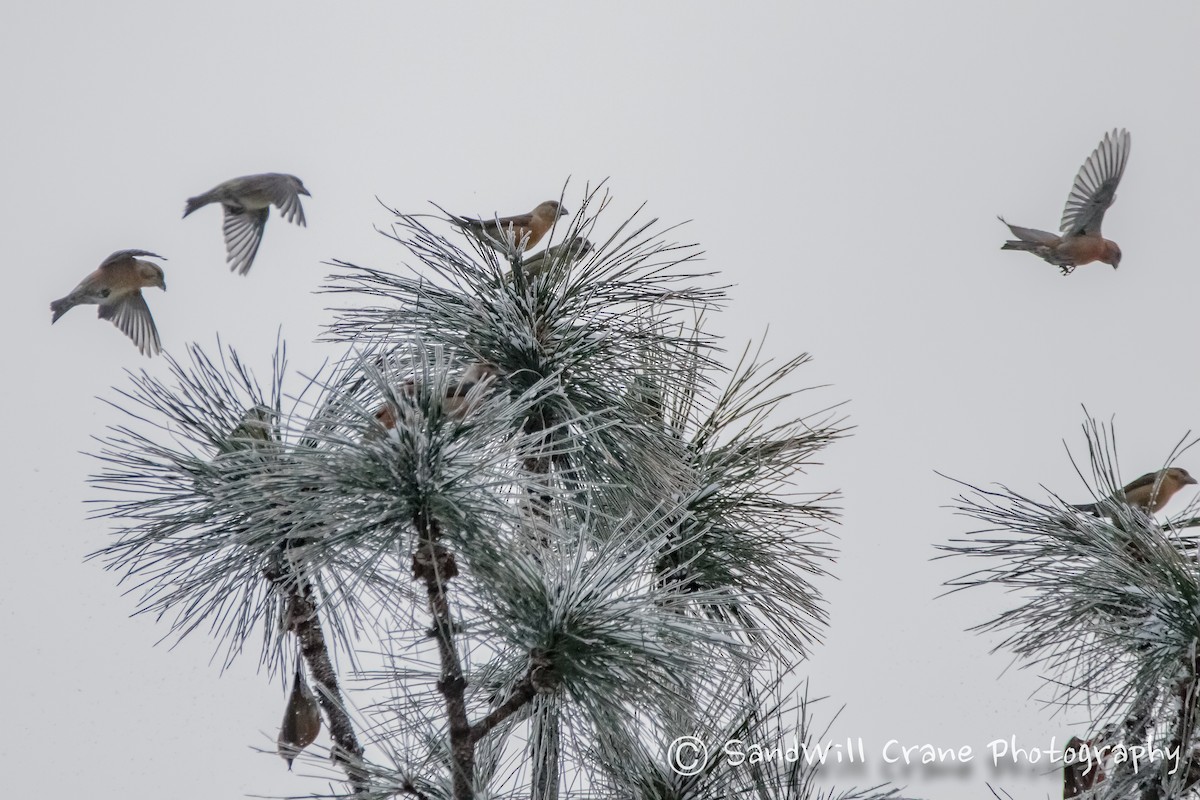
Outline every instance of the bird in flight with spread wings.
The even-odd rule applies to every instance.
[[[276,205],[282,218],[301,226],[307,226],[299,195],[311,196],[299,178],[289,174],[266,173],[234,178],[220,184],[209,191],[187,199],[184,217],[210,203],[219,202],[224,210],[223,228],[230,269],[244,275],[250,270],[260,244],[271,205]]]
[[[141,256],[165,259],[151,252],[137,249],[115,251],[93,272],[86,277],[67,296],[51,302],[52,324],[72,308],[81,304],[97,304],[99,318],[110,320],[138,346],[139,352],[150,357],[161,351],[160,339],[148,306],[141,292],[142,288],[156,286],[166,291],[164,272],[158,264],[137,258]]]
[[[1064,275],[1070,274],[1075,267],[1095,261],[1107,263],[1116,269],[1122,259],[1121,249],[1116,243],[1101,236],[1101,226],[1105,212],[1115,202],[1116,189],[1123,175],[1131,146],[1130,134],[1124,128],[1107,134],[1081,167],[1075,179],[1062,216],[1059,235],[1044,231],[1011,225],[999,217],[1016,238],[1005,243],[1001,249],[1027,251],[1060,268]]]

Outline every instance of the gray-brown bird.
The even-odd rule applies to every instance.
[[[1101,237],[1101,225],[1105,213],[1115,200],[1116,189],[1123,175],[1131,145],[1130,134],[1124,128],[1107,134],[1082,166],[1075,179],[1062,216],[1059,235],[1044,231],[1011,225],[999,217],[1017,239],[1007,241],[1001,249],[1027,251],[1060,268],[1064,275],[1069,274],[1075,267],[1095,261],[1107,263],[1116,269],[1122,259],[1121,249],[1116,243]]]
[[[219,202],[224,210],[223,228],[227,252],[227,261],[232,269],[245,276],[251,267],[259,247],[271,205],[277,206],[282,218],[302,226],[307,226],[299,196],[311,196],[299,178],[288,174],[267,173],[234,178],[224,182],[207,192],[188,199],[184,214],[185,218],[194,211],[210,203]]]
[[[225,435],[216,439],[215,444],[220,452],[226,453],[250,450],[258,451],[274,443],[278,443],[278,434],[274,426],[276,415],[272,409],[262,405],[254,405],[246,410],[237,425]]]
[[[292,689],[286,707],[277,742],[278,754],[286,760],[290,771],[294,759],[317,738],[321,727],[321,715],[317,700],[304,678],[302,666],[298,660],[294,675]]]
[[[530,213],[493,219],[479,219],[451,216],[451,222],[473,233],[486,244],[502,252],[507,252],[515,248],[529,249],[536,245],[550,229],[558,218],[570,213],[556,201],[546,201],[537,205]]]
[[[1110,503],[1122,502],[1150,514],[1156,513],[1166,505],[1173,495],[1185,486],[1198,483],[1184,468],[1172,467],[1143,475],[1126,485],[1109,500]],[[1073,506],[1077,510],[1100,516],[1100,504],[1093,503]]]
[[[556,263],[567,264],[573,263],[583,258],[595,248],[588,239],[580,235],[569,240],[549,247],[524,259],[521,263],[524,273],[529,280],[541,274],[548,266]]]
[[[164,272],[158,264],[138,258],[142,256],[167,260],[151,252],[137,249],[115,251],[107,258],[68,295],[51,303],[52,324],[73,307],[82,304],[97,304],[99,318],[110,320],[138,346],[139,352],[149,357],[161,351],[160,339],[148,306],[140,289],[147,287],[158,287],[166,291]]]
[[[488,388],[499,371],[495,364],[488,362],[476,362],[469,365],[456,383],[448,388],[442,400],[442,407],[452,419],[462,419],[472,412],[486,396]],[[395,429],[397,422],[395,410],[390,403],[378,408],[374,415],[376,420],[387,430]],[[417,381],[411,378],[401,383],[397,396],[414,399],[417,391]]]

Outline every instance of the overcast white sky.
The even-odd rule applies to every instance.
[[[168,352],[221,338],[264,366],[281,328],[295,367],[312,368],[336,349],[314,344],[331,298],[312,294],[335,257],[387,268],[403,254],[371,228],[389,219],[377,202],[423,212],[429,199],[466,214],[517,213],[557,194],[570,175],[569,208],[587,181],[610,180],[613,225],[644,200],[664,222],[692,221],[680,236],[703,245],[707,264],[733,283],[730,309],[713,322],[733,350],[770,327],[769,353],[815,355],[800,380],[833,387],[801,398],[796,412],[845,399],[856,436],[834,447],[803,488],[844,490],[843,555],[825,589],[833,624],[809,668],[815,691],[847,705],[833,732],[864,739],[874,773],[830,772],[840,785],[889,778],[932,800],[987,796],[986,780],[1028,797],[1059,796],[1059,775],[1027,780],[977,761],[970,771],[885,770],[878,754],[886,740],[980,749],[999,737],[1042,748],[1083,728],[1029,698],[1040,682],[967,629],[1004,607],[998,591],[934,598],[968,564],[929,561],[934,546],[972,527],[945,509],[956,488],[933,472],[1086,498],[1061,445],[1082,446],[1080,405],[1115,421],[1126,478],[1157,468],[1183,433],[1200,427],[1195,361],[1200,154],[1200,5],[1116,2],[679,3],[205,3],[12,4],[0,32],[5,148],[0,163],[0,214],[12,291],[5,316],[7,545],[0,567],[0,635],[3,639],[5,794],[106,798],[225,798],[321,791],[251,746],[272,747],[285,696],[246,656],[221,676],[202,635],[173,650],[153,644],[167,629],[139,616],[100,566],[80,560],[108,540],[106,524],[85,519],[90,439],[118,416],[99,400],[130,366],[166,373],[85,307],[50,327],[48,306],[115,249],[137,247],[165,254],[168,292],[146,292]],[[1123,125],[1134,135],[1129,167],[1104,229],[1125,251],[1121,270],[1090,264],[1068,278],[1027,254],[1001,252],[1000,212],[1015,223],[1054,230],[1075,171],[1106,131]],[[310,189],[307,230],[272,219],[249,277],[226,271],[217,208],[180,220],[184,199],[236,174],[294,172]]]

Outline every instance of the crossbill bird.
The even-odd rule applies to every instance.
[[[247,409],[236,426],[222,439],[216,442],[218,449],[223,452],[232,452],[250,450],[258,450],[278,440],[273,424],[276,416],[273,410],[262,405],[256,405]]]
[[[486,396],[486,389],[498,372],[498,368],[489,362],[476,362],[469,365],[457,382],[448,388],[442,400],[442,406],[451,418],[461,420],[473,411]],[[395,410],[390,404],[380,407],[374,414],[375,419],[388,430],[395,429],[397,422]],[[415,379],[410,378],[399,387],[398,395],[412,399],[416,396],[418,385]]]
[[[317,738],[321,727],[321,717],[318,701],[305,680],[299,661],[294,674],[292,689],[287,703],[277,742],[278,754],[286,760],[290,771],[294,759]]]
[[[1172,467],[1143,475],[1125,486],[1107,502],[1112,503],[1123,503],[1134,507],[1146,513],[1153,514],[1162,509],[1176,492],[1187,485],[1198,484],[1196,480],[1184,468]],[[1100,516],[1100,504],[1093,503],[1072,506],[1077,510]]]
[[[223,229],[230,269],[244,275],[250,270],[260,244],[271,205],[276,205],[282,218],[301,226],[307,226],[299,196],[311,196],[299,178],[289,174],[266,173],[234,178],[220,184],[211,190],[187,200],[184,217],[210,203],[219,202],[224,210]]]
[[[135,249],[113,252],[68,295],[51,303],[52,323],[78,304],[98,304],[98,318],[110,320],[137,345],[140,353],[150,356],[161,352],[160,339],[148,306],[140,289],[147,287],[158,287],[166,291],[164,273],[159,265],[137,257],[166,259],[148,251]]]
[[[536,245],[550,229],[558,218],[570,213],[556,201],[545,201],[536,206],[530,213],[492,219],[479,219],[451,216],[451,221],[466,230],[473,233],[486,244],[502,252],[509,252],[512,248],[528,249]]]
[[[524,259],[521,263],[524,273],[529,280],[538,276],[550,265],[557,263],[573,263],[587,256],[594,248],[593,244],[583,236],[576,236],[569,240],[549,247]]]
[[[1063,767],[1064,781],[1063,800],[1075,797],[1093,788],[1106,779],[1102,763],[1095,760],[1079,760],[1078,755],[1075,760]],[[1085,741],[1073,736],[1066,745],[1066,749],[1078,754],[1081,748],[1086,745],[1089,751],[1098,745],[1093,741]]]
[[[1064,275],[1069,274],[1075,267],[1095,261],[1107,262],[1116,270],[1122,257],[1121,249],[1117,244],[1101,237],[1101,225],[1105,213],[1115,200],[1115,192],[1124,172],[1131,145],[1130,134],[1124,128],[1107,134],[1079,170],[1065,206],[1060,225],[1061,235],[1012,225],[999,217],[1016,238],[1005,243],[1001,249],[1027,251],[1060,268]]]

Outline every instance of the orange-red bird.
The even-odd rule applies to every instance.
[[[1060,224],[1061,236],[1049,232],[1012,225],[999,218],[1017,238],[1006,242],[1001,249],[1027,251],[1060,268],[1065,276],[1076,267],[1096,260],[1118,267],[1122,256],[1121,249],[1116,243],[1101,236],[1101,225],[1105,213],[1115,200],[1115,192],[1124,172],[1131,144],[1130,134],[1124,128],[1107,134],[1079,170],[1066,204]]]
[[[536,206],[530,213],[493,219],[477,219],[452,216],[451,222],[475,234],[485,243],[502,252],[507,252],[514,248],[529,249],[536,245],[550,229],[558,218],[570,213],[556,201],[545,201]]]
[[[110,320],[138,346],[139,352],[148,356],[161,352],[159,336],[148,306],[141,292],[142,287],[156,287],[166,290],[163,270],[159,265],[137,257],[164,258],[146,250],[130,249],[112,253],[68,295],[51,303],[52,323],[78,304],[97,304],[99,318]]]
[[[1111,498],[1109,502],[1122,502],[1151,514],[1158,512],[1166,505],[1173,495],[1185,486],[1197,484],[1197,480],[1182,468],[1172,467],[1143,475],[1125,486]],[[1094,503],[1074,506],[1077,510],[1099,515],[1099,504]]]

